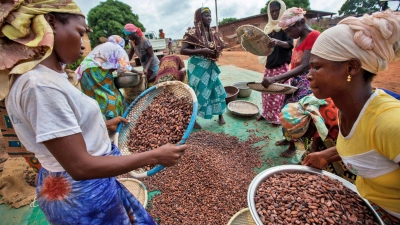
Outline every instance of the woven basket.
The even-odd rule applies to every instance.
[[[229,221],[227,225],[256,225],[255,221],[254,221],[248,208],[244,208],[235,214]]]
[[[187,97],[190,99],[190,103],[193,104],[193,109],[191,118],[188,126],[178,145],[184,144],[189,136],[191,132],[195,122],[198,108],[197,98],[193,90],[187,85],[181,82],[177,81],[166,81],[153,86],[145,91],[136,98],[126,110],[122,116],[132,122],[124,126],[121,122],[119,125],[116,132],[114,141],[120,150],[123,155],[130,155],[131,153],[128,147],[128,142],[131,130],[135,128],[136,121],[144,110],[151,104],[154,98],[164,93],[164,90],[168,90],[178,97]],[[131,173],[129,174],[135,178],[141,178],[153,175],[161,170],[165,167],[161,165],[157,165],[156,167],[148,171],[147,171],[142,168],[129,172]]]
[[[260,56],[266,56],[270,55],[273,51],[275,49],[267,47],[268,44],[271,40],[271,38],[267,35],[260,29],[254,26],[250,25],[241,25],[237,30],[237,37],[239,42],[244,49],[249,52],[255,55]]]
[[[233,101],[228,104],[228,108],[233,114],[241,116],[253,116],[258,114],[259,112],[259,108],[254,104],[250,102],[241,100],[235,100],[237,101]]]
[[[246,84],[248,85],[247,86],[252,89],[257,91],[272,94],[291,94],[297,91],[298,88],[293,86],[282,84],[276,83],[270,84],[266,89],[261,83],[251,82]]]
[[[148,194],[147,189],[143,183],[136,179],[130,178],[119,178],[118,181],[123,184],[136,199],[142,204],[144,208],[146,208],[148,201]]]

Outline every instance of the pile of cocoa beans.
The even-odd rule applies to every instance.
[[[357,194],[345,186],[339,181],[324,175],[304,173],[280,173],[272,176],[263,181],[257,189],[255,199],[257,212],[263,223],[267,225],[278,224],[366,224],[379,224],[374,221],[373,215],[364,202]]]
[[[188,147],[180,162],[172,167],[167,168],[155,175],[142,180],[150,191],[155,190],[159,190],[163,193],[152,198],[151,204],[147,208],[154,219],[158,218],[157,223],[161,225],[173,225],[177,224],[182,225],[203,225],[226,224],[233,215],[240,210],[248,207],[247,198],[247,190],[252,180],[256,174],[254,169],[262,165],[259,148],[252,148],[253,144],[265,139],[265,137],[259,137],[251,136],[246,142],[240,142],[238,138],[223,134],[219,134],[203,131],[193,132],[187,142]]]
[[[130,132],[130,136],[128,144],[130,152],[137,153],[148,151],[159,147],[168,143],[177,144],[181,139],[190,121],[192,113],[193,106],[187,97],[178,97],[169,91],[164,91],[164,93],[154,98],[152,102],[141,114],[136,121],[135,127]],[[145,168],[145,170],[151,169],[155,165],[150,165]]]

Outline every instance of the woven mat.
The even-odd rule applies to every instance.
[[[247,51],[255,55],[260,56],[266,56],[270,55],[273,51],[275,49],[267,47],[268,44],[271,40],[269,36],[265,34],[262,30],[254,26],[250,25],[242,25],[244,26],[240,26],[237,30],[237,34],[238,40],[242,47]]]
[[[259,108],[254,104],[250,102],[241,100],[236,100],[238,101],[233,101],[228,104],[228,109],[234,114],[242,116],[253,116],[258,114],[259,112]]]
[[[297,91],[298,88],[296,87],[291,86],[277,83],[271,84],[266,88],[260,83],[252,82],[248,83],[247,82],[247,86],[252,89],[257,91],[266,93],[275,94],[291,94]]]

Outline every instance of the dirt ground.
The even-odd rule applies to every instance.
[[[229,49],[223,51],[223,53],[218,62],[219,65],[234,65],[234,66],[262,73],[264,73],[264,66],[258,63],[258,57],[241,49],[240,46],[236,46]],[[378,74],[374,79],[372,83],[374,87],[378,87],[390,90],[400,94],[400,61],[392,63],[389,64],[389,69],[385,71]],[[184,59],[188,59],[188,56],[180,56]]]

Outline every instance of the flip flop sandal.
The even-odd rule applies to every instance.
[[[2,163],[8,160],[8,158],[0,158],[0,163]]]

